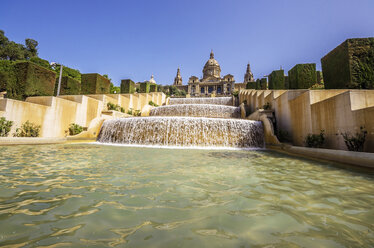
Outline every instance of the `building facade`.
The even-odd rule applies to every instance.
[[[177,74],[174,80],[174,85],[180,88],[187,88],[187,92],[192,96],[209,96],[213,94],[220,95],[230,95],[234,89],[235,80],[233,75],[229,74],[226,75],[222,78],[220,74],[221,70],[219,63],[214,58],[214,54],[212,50],[209,60],[205,64],[203,71],[203,76],[200,80],[197,76],[191,76],[188,81],[188,85],[182,85],[182,79],[180,75],[180,69],[178,68]]]

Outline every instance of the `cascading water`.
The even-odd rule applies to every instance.
[[[155,108],[150,111],[150,116],[182,116],[199,117],[222,118],[240,118],[240,107],[227,106],[223,105],[201,104],[182,104],[178,105],[170,105],[162,106]]]
[[[207,97],[205,98],[171,98],[169,101],[169,105],[184,104],[207,104],[222,105],[226,105],[233,106],[233,98],[231,97]]]
[[[106,143],[136,145],[165,146],[192,147],[223,147],[246,148],[260,148],[264,147],[264,135],[262,122],[239,119],[240,117],[240,108],[232,106],[232,97],[217,97],[215,98],[174,98],[170,99],[170,105],[163,106],[152,109],[149,117],[135,117],[107,120],[103,124],[97,140],[99,142]]]
[[[103,123],[98,139],[99,142],[110,143],[139,145],[197,147],[228,147],[251,148],[264,147],[263,130],[262,122],[237,119],[230,119],[186,117],[173,117],[155,116],[153,117],[136,117],[108,120]]]

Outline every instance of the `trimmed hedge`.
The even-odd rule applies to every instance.
[[[285,81],[284,70],[274,70],[269,76],[269,89],[286,89]]]
[[[307,64],[299,64],[295,65],[292,69],[288,71],[289,85],[289,89],[307,89],[311,87],[313,85],[317,83],[316,64],[314,63],[309,63]]]
[[[261,90],[265,90],[268,89],[267,84],[267,78],[261,78],[260,81],[259,89]]]
[[[317,84],[323,84],[324,83],[322,71],[316,71]]]
[[[128,93],[133,94],[135,91],[135,83],[130,79],[123,79],[125,80],[121,80],[121,91],[120,89],[121,94],[130,94]]]
[[[246,89],[257,89],[257,83],[255,82],[247,82],[246,87]]]
[[[158,86],[155,84],[150,84],[150,88],[149,92],[157,92]]]
[[[72,78],[67,76],[63,76],[61,80],[61,81],[60,95],[79,95],[81,92],[81,82]],[[55,88],[54,95],[57,95],[58,83],[59,79],[57,76],[55,84]]]
[[[145,82],[140,83],[140,86],[139,93],[149,93],[150,91],[150,82],[147,81]]]
[[[82,74],[81,77],[81,93],[84,94],[109,94],[110,92],[110,80],[104,77],[97,73],[90,73],[86,74]]]
[[[0,91],[7,90],[7,97],[12,99],[23,100],[30,96],[52,96],[54,92],[55,80],[56,74],[52,71],[47,69],[28,61],[15,63],[17,62],[5,61],[6,60],[0,61]]]
[[[7,88],[7,86],[14,85],[18,84],[17,83],[16,72],[15,74],[14,66],[15,62],[7,60],[0,60],[0,92],[4,91],[8,91],[10,94],[10,88]]]
[[[374,38],[358,38],[354,39],[348,39],[331,51],[321,59],[322,68],[324,83],[326,89],[340,89],[344,88],[365,89],[374,89]]]

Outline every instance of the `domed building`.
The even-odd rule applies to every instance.
[[[218,62],[214,57],[213,51],[211,51],[209,60],[205,64],[203,70],[203,76],[200,80],[197,76],[191,76],[188,81],[187,93],[193,96],[209,96],[213,93],[217,95],[230,95],[234,89],[235,82],[234,75],[228,74],[221,78],[221,70],[220,66]],[[178,67],[177,75],[174,81],[174,85],[175,85],[179,88],[186,87],[182,85],[182,79],[180,75],[180,71]]]

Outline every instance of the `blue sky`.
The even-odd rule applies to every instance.
[[[237,82],[242,82],[247,62],[251,62],[251,67],[255,77],[261,77],[282,66],[287,71],[298,63],[316,63],[320,69],[320,58],[349,37],[374,37],[374,0],[368,0],[260,0],[256,1],[246,0],[199,0],[170,0],[98,1],[92,0],[58,1],[0,0],[0,29],[4,30],[7,37],[22,44],[25,38],[33,38],[39,42],[39,56],[52,61],[57,61],[85,73],[97,72],[101,74],[108,74],[118,86],[121,79],[130,78],[136,82],[148,80],[153,73],[158,84],[172,84],[178,65],[185,85],[191,75],[199,76],[212,48],[222,70],[221,75],[233,74]]]

